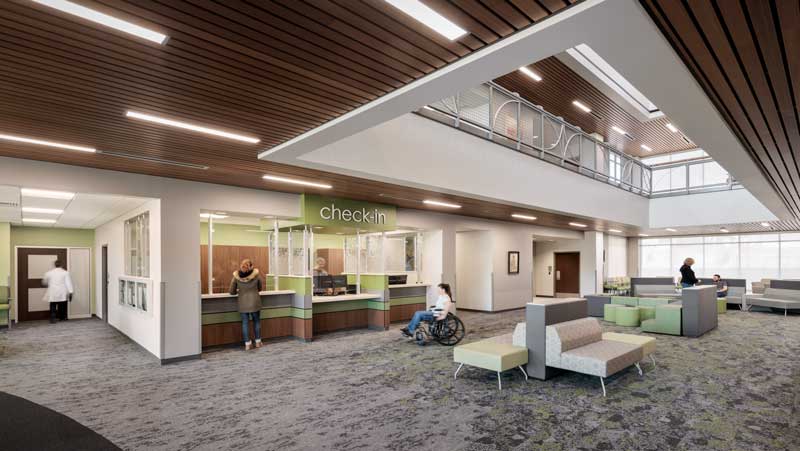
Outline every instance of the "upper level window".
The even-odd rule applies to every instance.
[[[146,278],[150,276],[149,271],[150,267],[149,262],[149,212],[145,212],[137,216],[126,220],[124,224],[125,248],[125,274],[131,276],[142,277]]]

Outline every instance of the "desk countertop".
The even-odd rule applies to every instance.
[[[297,293],[293,290],[273,290],[271,291],[264,291],[258,292],[262,296],[293,294]],[[228,293],[215,293],[213,294],[205,294],[200,297],[204,300],[207,299],[215,299],[231,297],[235,297],[238,295],[232,295]]]
[[[374,294],[365,293],[361,294],[351,294],[332,296],[312,296],[312,303],[316,304],[319,303],[346,301],[359,300],[377,299],[381,296]]]
[[[426,287],[430,286],[430,284],[424,283],[409,283],[411,284],[406,284],[388,285],[389,290],[390,289],[395,288],[400,288],[419,287]]]

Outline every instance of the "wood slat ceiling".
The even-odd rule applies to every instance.
[[[761,0],[680,2],[672,0],[641,0],[642,4],[706,92],[726,121],[795,216],[800,219],[800,58],[800,2],[793,0]]]
[[[317,192],[261,180],[264,173],[329,182],[335,187],[325,194],[450,213],[455,211],[426,207],[420,201],[432,198],[462,204],[459,214],[508,221],[512,212],[538,216],[533,224],[573,229],[568,222],[584,222],[592,229],[616,228],[633,235],[637,230],[614,224],[526,209],[261,161],[255,157],[259,149],[283,142],[557,12],[574,1],[553,0],[525,1],[425,0],[428,4],[470,32],[452,43],[380,0],[183,1],[121,0],[79,1],[85,5],[164,33],[171,37],[165,46],[157,46],[27,1],[0,1],[0,132],[87,146],[110,152],[208,166],[207,170],[130,159],[108,154],[83,154],[0,140],[0,155],[5,156],[269,190],[296,192]],[[255,146],[125,118],[126,109],[167,116],[257,136],[263,141]]]
[[[517,71],[508,74],[494,81],[510,91],[519,93],[521,97],[543,107],[547,111],[557,116],[563,117],[567,122],[577,126],[587,133],[599,133],[610,143],[626,153],[642,157],[651,156],[656,154],[697,148],[695,144],[683,139],[682,133],[672,133],[665,126],[671,121],[665,116],[645,122],[640,121],[555,57],[550,57],[530,65],[543,79],[538,82]],[[597,116],[579,109],[572,104],[576,99],[589,107]],[[633,141],[612,130],[612,126],[617,126],[633,136]],[[649,152],[641,148],[642,143],[653,149]]]

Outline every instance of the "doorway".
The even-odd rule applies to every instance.
[[[17,257],[17,273],[18,321],[44,320],[49,318],[49,303],[43,300],[46,290],[42,283],[42,279],[45,273],[54,267],[54,263],[57,259],[62,262],[64,269],[68,269],[67,248],[18,248]]]
[[[555,296],[560,298],[571,297],[580,297],[580,254],[577,252],[566,252],[564,253],[555,253]]]
[[[108,323],[108,285],[109,281],[108,274],[108,245],[103,245],[101,249],[101,275],[102,305],[101,310],[102,318],[105,323]]]

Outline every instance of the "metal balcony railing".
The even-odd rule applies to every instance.
[[[705,164],[709,162],[676,163],[676,167],[684,165],[687,176],[683,191],[672,188],[671,177],[669,190],[653,190],[653,170],[640,161],[582,131],[579,127],[572,125],[492,82],[488,82],[429,105],[417,111],[419,114],[551,163],[630,192],[647,197],[654,195],[674,195],[711,190],[730,189],[732,184],[692,185],[698,178],[690,166]]]

